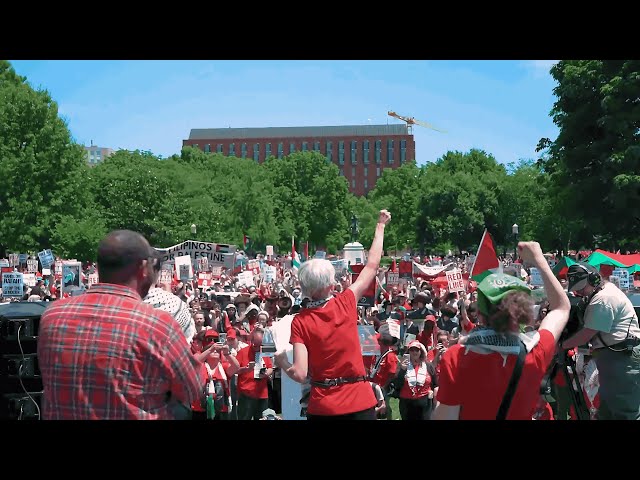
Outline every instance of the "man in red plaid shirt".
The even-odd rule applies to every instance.
[[[121,230],[109,233],[98,246],[98,268],[101,281],[83,295],[55,302],[42,314],[38,344],[38,355],[44,387],[42,415],[44,419],[176,419],[179,405],[189,406],[201,396],[201,386],[197,375],[199,363],[192,355],[179,325],[169,313],[156,309],[142,301],[157,278],[159,270],[159,258],[144,237],[132,231]]]

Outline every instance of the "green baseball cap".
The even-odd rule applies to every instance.
[[[496,274],[491,274],[484,278],[477,287],[478,293],[478,309],[483,315],[488,316],[490,305],[498,305],[507,293],[514,291],[521,291],[531,295],[531,290],[526,283],[516,277],[501,273]]]

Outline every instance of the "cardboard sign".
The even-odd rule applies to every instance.
[[[50,268],[43,268],[42,271],[42,275],[45,276],[49,276],[51,275],[51,271]]]
[[[88,279],[88,283],[89,287],[90,287],[98,283],[99,283],[99,276],[97,272],[95,273],[89,274]]]
[[[387,285],[388,287],[393,286],[395,286],[399,284],[399,273],[397,272],[387,272],[386,277],[387,275]]]
[[[11,273],[2,273],[2,289],[4,297],[21,297],[24,295],[23,290],[24,285],[23,274],[16,272]]]
[[[247,287],[254,285],[253,276],[252,272],[248,271],[244,271],[246,272],[242,272],[237,276],[238,280],[238,284],[239,286],[243,286],[243,285]]]
[[[266,248],[266,255],[269,256],[273,256],[274,254],[274,250],[272,245],[267,245]]]
[[[364,292],[362,298],[358,299],[357,304],[358,306],[373,307],[375,303],[376,290],[377,284],[375,276],[372,281]],[[350,265],[352,271],[351,280],[352,285],[356,281],[358,277],[360,272],[364,269],[365,265],[360,264]]]
[[[464,292],[465,290],[464,280],[462,274],[458,268],[451,270],[446,272],[446,276],[448,284],[449,292]]]
[[[376,356],[380,354],[380,347],[377,341],[375,328],[371,325],[358,325],[358,331],[361,349],[362,356]]]
[[[0,267],[7,268],[5,267],[10,267],[10,261],[7,259],[0,259]]]
[[[246,271],[251,271],[253,275],[259,275],[261,270],[260,263],[259,261],[255,260],[251,260],[247,262]]]
[[[265,267],[262,274],[263,278],[264,283],[269,283],[274,282],[276,278],[277,270],[275,266],[265,266]]]
[[[222,274],[222,268],[224,267],[212,267],[211,271],[212,277],[212,279],[216,279],[216,280],[220,279],[220,278]]]
[[[401,335],[400,330],[400,325],[398,321],[394,319],[387,319],[387,323],[389,328],[389,335],[395,338],[399,339]]]
[[[25,264],[28,258],[28,255],[26,254],[19,254],[19,263],[21,264]]]
[[[210,273],[199,273],[198,276],[198,286],[202,288],[205,288],[211,286],[212,282],[212,277]]]
[[[56,261],[55,264],[55,275],[57,276],[61,276],[62,274],[63,266],[63,262],[61,261]]]

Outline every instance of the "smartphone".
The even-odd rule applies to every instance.
[[[220,333],[219,336],[219,342],[222,344],[226,344],[227,340],[227,334],[225,333]]]
[[[403,361],[409,361],[410,357],[410,354],[407,353],[403,355]]]

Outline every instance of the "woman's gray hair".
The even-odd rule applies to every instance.
[[[312,259],[303,263],[298,273],[298,277],[303,295],[317,301],[322,294],[322,291],[335,284],[335,269],[333,265],[330,261],[323,259]]]

